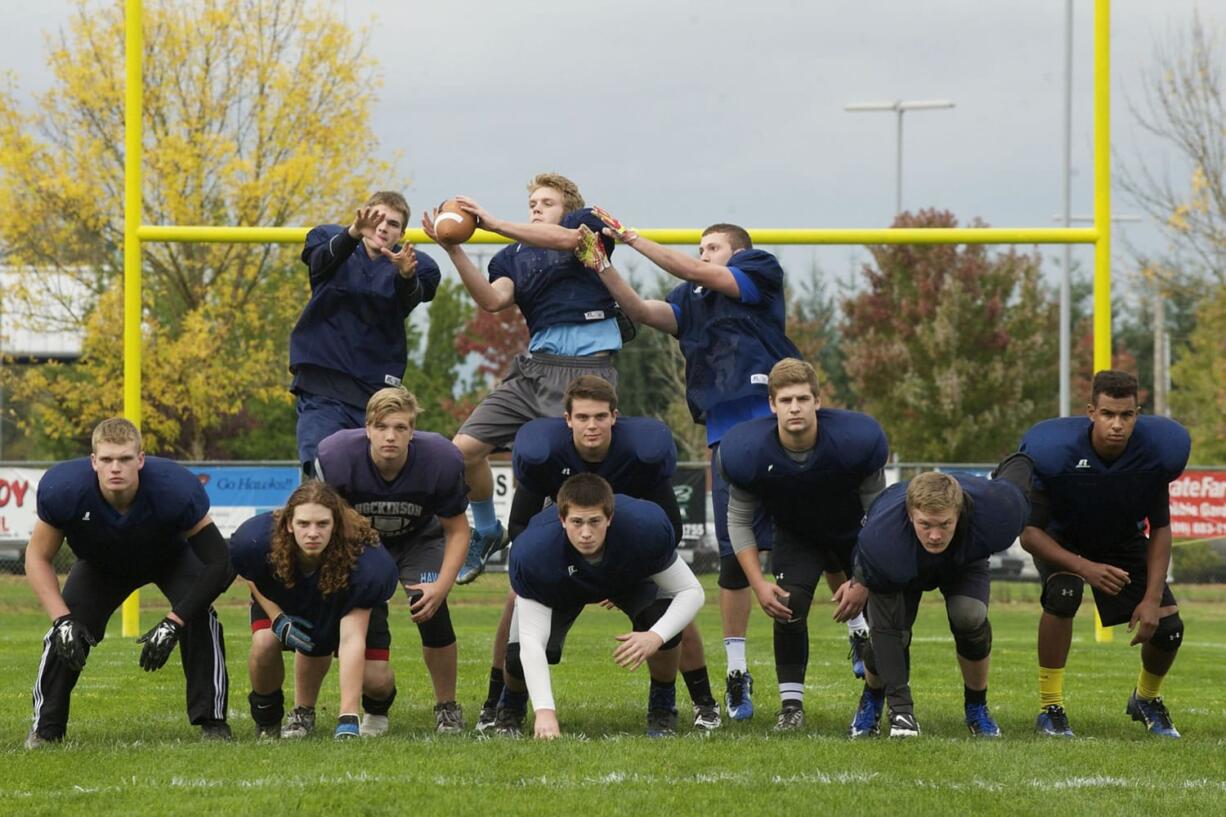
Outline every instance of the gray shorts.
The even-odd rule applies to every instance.
[[[440,521],[435,516],[421,532],[404,544],[387,550],[398,566],[400,582],[406,589],[406,594],[412,595],[407,589],[408,585],[436,582],[443,562],[445,547],[445,538]]]
[[[612,355],[573,357],[533,353],[524,353],[517,356],[509,373],[490,394],[485,397],[457,432],[498,448],[510,446],[519,428],[533,419],[563,416],[565,390],[575,378],[585,375],[598,375],[617,387],[617,373]]]

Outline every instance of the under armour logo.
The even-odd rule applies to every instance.
[[[1091,467],[1087,459],[1084,458],[1079,460],[1079,461],[1075,467],[1077,469],[1090,469]]]
[[[86,522],[90,521],[90,511],[86,511],[83,516],[82,515],[81,521]]]
[[[1075,592],[1071,589],[1066,588],[1060,590],[1060,595],[1065,596],[1073,596]]]
[[[784,574],[781,572],[776,574],[776,580],[777,582],[781,582],[784,578]]]

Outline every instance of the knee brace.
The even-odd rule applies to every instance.
[[[1159,650],[1172,653],[1177,651],[1182,641],[1184,626],[1178,612],[1177,612],[1160,619],[1157,627],[1149,643]]]
[[[658,599],[633,618],[633,630],[641,632],[649,630],[663,615],[671,603],[671,599]],[[663,643],[660,649],[666,650],[675,648],[681,644],[682,633],[678,632],[674,637]]]
[[[749,587],[749,583],[735,555],[721,557],[718,584],[720,588],[728,590],[741,590]]]
[[[992,640],[992,630],[990,621],[984,618],[979,625],[969,630],[953,630],[957,655],[970,661],[977,661],[985,659],[990,655]]]
[[[444,600],[430,621],[417,624],[423,647],[434,648],[440,648],[449,646],[457,642],[447,604]]]
[[[1081,604],[1084,586],[1084,581],[1079,577],[1065,573],[1058,573],[1051,576],[1044,586],[1041,597],[1042,610],[1060,618],[1073,618]]]
[[[282,689],[277,689],[274,693],[262,694],[252,691],[248,697],[250,709],[253,721],[260,727],[270,727],[279,725],[284,717],[284,698]]]
[[[790,595],[784,603],[792,612],[791,621],[787,624],[802,624],[807,621],[813,598],[812,592],[804,588],[791,585],[784,585],[780,587]]]

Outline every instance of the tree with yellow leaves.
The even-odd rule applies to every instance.
[[[166,0],[144,4],[144,224],[287,226],[346,218],[353,204],[388,182],[391,166],[374,151],[368,124],[378,85],[373,62],[363,54],[363,41],[323,5],[299,0]],[[51,46],[48,63],[56,82],[31,111],[20,110],[13,86],[0,88],[0,245],[21,280],[4,298],[22,303],[21,313],[35,315],[67,277],[80,295],[63,314],[84,333],[82,358],[74,364],[6,369],[10,400],[23,407],[18,425],[53,440],[81,439],[98,419],[121,412],[122,329],[124,20],[122,1],[97,9],[81,0],[69,26]],[[296,245],[145,244],[143,307],[143,422],[150,449],[192,459],[227,453],[226,440],[255,406],[272,404],[292,414],[286,366],[287,334],[310,291]],[[285,436],[283,456],[294,457],[293,434]]]

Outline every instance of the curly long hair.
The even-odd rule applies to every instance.
[[[291,494],[284,508],[274,512],[274,528],[268,560],[273,567],[276,578],[287,587],[293,587],[300,574],[296,559],[298,548],[294,535],[288,528],[287,521],[292,520],[295,508],[304,504],[318,504],[331,510],[334,525],[330,541],[324,551],[319,570],[319,588],[325,596],[346,589],[350,575],[365,548],[380,546],[379,536],[366,519],[352,508],[333,488],[320,481],[312,480],[302,484]]]

